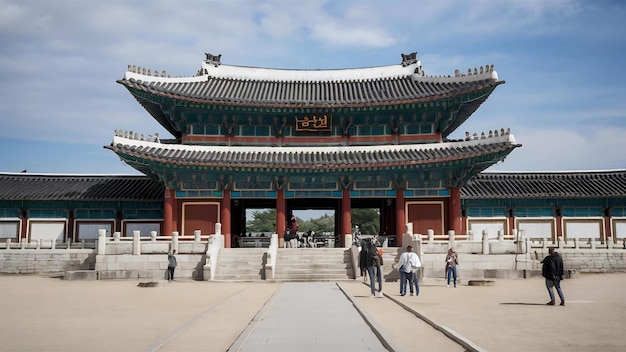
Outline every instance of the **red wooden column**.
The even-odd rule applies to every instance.
[[[352,232],[351,212],[351,208],[350,189],[343,189],[342,192],[341,208],[340,229],[341,232],[340,235],[341,246],[344,247],[345,245],[345,235],[353,233]]]
[[[454,230],[456,234],[460,234],[461,230],[461,198],[460,187],[450,187],[450,197],[448,213],[449,217],[449,230]]]
[[[173,210],[174,212],[175,190],[167,189],[166,187],[164,194],[164,215],[163,232],[162,236],[171,236],[175,228],[173,224],[174,219]]]
[[[28,210],[24,209],[20,211],[22,212],[21,220],[21,224],[20,235],[21,241],[27,241],[28,237]]]
[[[279,239],[279,243],[283,238],[286,227],[286,203],[284,195],[284,190],[280,189],[277,190],[276,207],[276,229]]]
[[[515,223],[514,210],[512,209],[508,209],[509,214],[508,219],[509,224],[508,229],[508,235],[513,235],[513,230],[515,227]],[[517,238],[513,239],[517,241]]]
[[[611,211],[610,207],[605,209],[604,220],[604,236],[606,241],[614,241],[614,238],[611,232]]]
[[[402,237],[405,232],[406,234],[406,227],[405,204],[404,193],[403,189],[398,188],[396,191],[397,195],[396,196],[396,242],[398,246],[402,246]]]
[[[220,220],[222,228],[222,233],[224,236],[224,244],[225,248],[231,248],[231,193],[230,189],[223,189],[223,197],[221,203],[221,210],[220,214],[221,219]]]
[[[561,209],[556,209],[556,231],[554,241],[557,242],[560,237],[561,239],[563,235],[562,222],[562,214]]]
[[[68,238],[71,239],[72,244],[73,243],[77,241],[77,238],[75,238],[74,227],[75,218],[74,215],[74,211],[69,209],[68,216],[67,234],[67,238]],[[67,239],[66,238],[66,243],[67,241]]]

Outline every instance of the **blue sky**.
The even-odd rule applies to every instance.
[[[131,130],[148,135],[158,131],[163,139],[169,136],[116,80],[121,79],[129,64],[166,71],[175,76],[192,76],[199,68],[205,52],[222,55],[222,63],[249,66],[312,69],[366,67],[401,63],[400,53],[416,52],[427,75],[453,75],[455,71],[492,64],[505,84],[498,87],[484,105],[450,137],[462,138],[466,131],[473,133],[509,127],[522,147],[513,151],[505,161],[488,169],[494,171],[545,171],[626,169],[626,70],[623,58],[626,53],[626,3],[619,1],[536,0],[466,1],[380,1],[358,0],[328,1],[79,1],[49,0],[0,1],[0,172],[107,174],[139,174],[102,146],[110,144],[115,129]]]

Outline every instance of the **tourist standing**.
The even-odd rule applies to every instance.
[[[400,279],[400,295],[405,297],[406,293],[407,281],[410,290],[410,294],[413,295],[413,290],[414,270],[422,265],[417,255],[413,252],[413,248],[410,245],[406,247],[406,251],[401,254],[398,265],[399,265]],[[416,283],[416,293],[419,294],[419,287]]]
[[[413,289],[411,278],[413,277],[413,267],[417,264],[413,258],[414,257],[410,254],[414,251],[412,246],[407,246],[405,252],[400,255],[400,259],[398,262],[398,269],[400,272],[400,296],[406,295],[406,284],[408,280],[409,286],[413,291]]]
[[[382,296],[382,277],[376,273],[380,271],[380,262],[378,252],[374,244],[369,240],[364,241],[359,257],[359,266],[362,271],[366,270],[369,277],[371,294],[371,298],[376,296],[375,284],[378,279],[378,283],[379,291],[378,296]]]
[[[549,293],[550,298],[550,302],[546,303],[546,305],[555,305],[555,298],[553,290],[554,286],[561,301],[559,305],[564,306],[565,304],[565,300],[564,295],[560,286],[560,282],[563,278],[563,261],[559,253],[556,252],[554,247],[549,247],[549,255],[544,258],[541,263],[543,264],[542,269],[542,275],[545,279],[546,287]]]
[[[450,287],[451,276],[453,278],[453,282],[455,289],[457,286],[457,272],[458,258],[457,254],[453,248],[450,248],[447,255],[445,260],[446,262],[447,287]]]
[[[172,254],[168,254],[168,281],[170,282],[174,280],[174,272],[177,265],[177,261],[175,255],[177,250],[173,250]]]

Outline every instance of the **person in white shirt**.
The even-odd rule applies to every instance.
[[[407,281],[410,291],[410,295],[413,296],[413,285],[415,285],[415,294],[419,296],[419,290],[418,279],[415,270],[421,266],[421,262],[417,254],[413,252],[413,247],[408,245],[405,252],[401,254],[398,265],[400,273],[400,296],[406,296],[406,291]]]

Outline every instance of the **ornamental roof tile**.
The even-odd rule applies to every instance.
[[[565,172],[532,172],[498,173],[487,172],[478,174],[463,186],[461,193],[463,199],[484,199],[521,198],[534,199],[557,198],[603,198],[626,197],[626,170],[615,170],[613,171],[587,171]]]
[[[0,200],[60,201],[162,201],[163,197],[164,187],[162,183],[143,176],[117,175],[66,175],[44,174],[14,173],[16,174],[2,173],[0,177]]]

